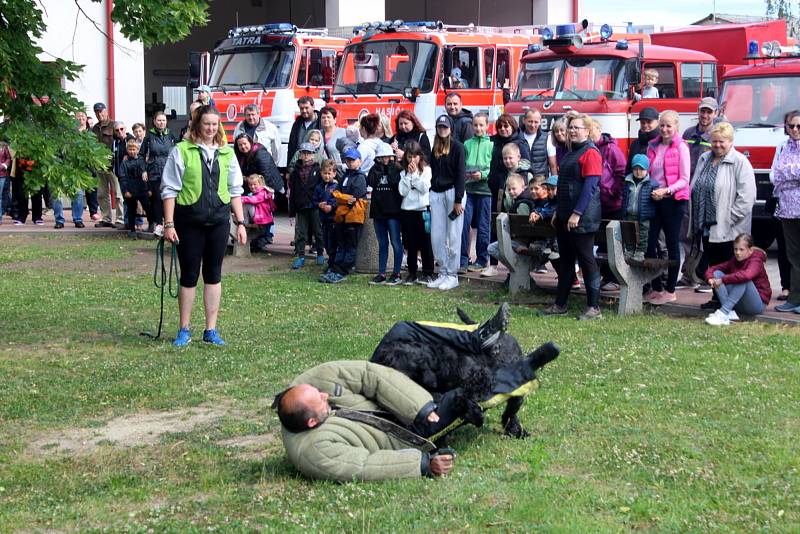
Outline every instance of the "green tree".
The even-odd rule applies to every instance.
[[[0,129],[0,139],[6,139],[17,154],[35,162],[33,170],[26,174],[25,188],[33,192],[47,183],[53,193],[73,195],[80,188],[92,188],[95,182],[90,171],[107,168],[111,153],[91,135],[82,135],[77,131],[74,114],[86,107],[74,94],[61,88],[61,79],[74,80],[79,78],[83,66],[61,59],[45,62],[38,58],[42,51],[35,43],[46,31],[39,2],[35,0],[0,0],[0,116],[4,117]],[[145,47],[180,40],[187,36],[193,27],[207,24],[208,0],[115,0],[111,19],[120,25],[120,32],[130,39],[141,41]],[[82,0],[74,0],[79,7]]]

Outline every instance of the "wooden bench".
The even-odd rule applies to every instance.
[[[257,238],[263,234],[263,230],[259,225],[253,224],[244,224],[247,234],[247,241],[244,245],[238,244],[237,233],[237,227],[231,220],[230,238],[230,242],[232,242],[232,255],[235,257],[251,257],[251,252],[250,245],[253,239]]]
[[[600,228],[595,235],[595,244],[606,244],[607,254],[597,254],[596,258],[599,263],[607,263],[620,284],[620,293],[618,311],[621,315],[640,312],[642,308],[642,287],[671,264],[668,260],[646,258],[643,262],[634,262],[625,259],[625,248],[635,246],[638,241],[638,223],[634,221],[603,220]],[[556,230],[549,222],[541,221],[533,225],[528,222],[528,217],[524,215],[497,213],[495,221],[499,248],[500,261],[510,270],[509,289],[512,294],[531,288],[530,272],[534,266],[532,257],[515,251],[512,245],[512,240],[527,246],[533,241],[556,237]]]

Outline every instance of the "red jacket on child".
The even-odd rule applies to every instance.
[[[723,263],[709,267],[706,272],[705,276],[706,280],[713,278],[713,273],[718,270],[726,274],[721,278],[723,284],[740,284],[749,281],[753,282],[763,302],[767,305],[771,298],[772,292],[771,287],[765,267],[766,258],[766,254],[761,248],[754,248],[753,252],[748,258],[743,261],[737,261],[735,257]]]

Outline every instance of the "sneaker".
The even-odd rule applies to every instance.
[[[458,277],[454,275],[449,275],[438,287],[439,290],[445,291],[450,290],[456,288],[459,284]]]
[[[320,266],[325,264],[325,259],[324,255],[317,255],[316,260],[316,265],[318,265]]]
[[[714,310],[720,307],[720,303],[719,300],[715,299],[711,299],[711,300],[701,304],[699,308],[704,309]]]
[[[398,285],[402,283],[402,280],[399,274],[395,273],[390,276],[386,279],[385,285],[393,286]]]
[[[728,319],[731,321],[740,321],[740,318],[735,310],[731,310],[727,315],[728,315]]]
[[[24,225],[24,222],[17,220],[13,220],[12,223],[14,225]]]
[[[660,298],[663,291],[657,291],[651,290],[644,295],[643,300],[645,302],[651,303],[652,300]]]
[[[56,222],[54,226],[54,229],[63,229],[64,227],[64,223],[60,222]]]
[[[774,310],[778,312],[789,312],[800,313],[800,306],[787,301],[782,304],[775,306]]]
[[[96,229],[97,228],[114,228],[114,226],[111,222],[107,221],[100,221],[95,224]]]
[[[173,345],[177,347],[183,347],[188,345],[191,341],[191,331],[187,328],[181,328],[178,332],[175,339],[173,341]]]
[[[727,314],[720,309],[705,318],[705,322],[710,325],[719,326],[726,326],[730,324],[730,320]]]
[[[582,321],[589,320],[598,319],[602,318],[602,313],[600,307],[587,307],[583,313],[577,319]]]
[[[404,279],[403,278],[402,285],[410,286],[415,284],[418,280],[416,276],[408,274]]]
[[[330,283],[330,276],[334,273],[330,271],[324,272],[326,273],[321,274],[319,278],[319,282],[324,283]]]
[[[620,285],[614,282],[607,282],[607,283],[601,286],[600,289],[602,291],[620,291]]]
[[[676,302],[677,298],[674,292],[663,291],[653,297],[649,302],[653,305],[658,306],[672,302]]]
[[[381,274],[379,274],[369,281],[369,285],[381,285],[385,284],[386,280],[385,276]]]
[[[99,213],[95,213],[90,215],[90,217],[92,221],[100,221],[102,217]]]
[[[85,224],[81,221],[75,221],[74,224],[75,228],[85,228]]]
[[[34,221],[34,224],[38,226],[42,226],[44,225],[44,221],[40,219],[38,219]]]
[[[631,257],[631,261],[635,262],[636,263],[643,263],[645,260],[645,253],[640,251],[636,252],[634,252],[634,253]]]
[[[571,288],[573,290],[578,290],[581,288],[581,284],[579,279],[577,277],[573,280]]]
[[[164,230],[163,225],[159,224],[156,224],[154,230],[154,235],[158,237],[162,237],[164,234]]]
[[[567,314],[568,310],[567,306],[560,306],[555,303],[545,308],[540,311],[541,315],[549,316],[554,315],[563,315]]]
[[[215,345],[221,346],[226,344],[224,340],[220,337],[215,329],[208,330],[204,330],[203,335],[203,342]]]
[[[332,273],[328,278],[328,283],[336,284],[344,281],[348,278],[347,277],[341,274],[337,273]]]
[[[534,270],[535,273],[540,274],[546,274],[548,271],[546,267],[547,266],[541,265]]]
[[[469,272],[482,272],[486,267],[486,266],[476,262],[472,264],[468,265],[467,270]]]
[[[782,289],[781,294],[777,296],[777,300],[780,301],[788,301],[789,291],[788,289]]]
[[[422,274],[424,275],[418,277],[416,281],[417,284],[428,286],[427,285],[434,281],[434,277],[430,275],[426,275]]]
[[[467,273],[468,269],[468,266],[464,265],[463,265],[461,266],[460,266],[457,272],[459,275],[463,275]]]
[[[706,283],[697,286],[694,290],[697,293],[712,293],[713,289],[712,290],[711,286]]]
[[[290,269],[297,270],[303,267],[305,262],[305,258],[303,257],[297,257],[293,262]]]
[[[447,277],[448,276],[444,275],[440,274],[436,279],[427,284],[428,289],[436,289],[446,281]]]
[[[501,333],[506,331],[508,326],[510,311],[508,303],[502,303],[493,317],[492,317],[484,323],[474,332],[480,341],[482,348],[486,348],[491,345],[497,342]]]
[[[487,267],[480,273],[481,278],[482,277],[494,277],[498,275],[499,273],[497,267],[493,265],[491,265]]]

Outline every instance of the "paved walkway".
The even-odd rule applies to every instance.
[[[74,228],[69,210],[65,211],[66,224],[63,229],[55,230],[52,210],[48,210],[44,217],[45,225],[34,225],[30,220],[24,225],[18,226],[12,225],[10,217],[4,217],[0,226],[0,235],[29,234],[114,234],[121,231],[107,228],[94,228],[94,222],[89,219],[87,211],[84,217],[85,229]],[[756,319],[760,321],[793,325],[800,325],[800,314],[774,312],[774,307],[782,302],[775,300],[780,293],[778,267],[774,247],[768,253],[767,271],[773,286],[773,298],[768,307],[766,312]],[[697,293],[690,288],[676,290],[676,294],[678,298],[676,302],[659,307],[659,311],[671,314],[698,316],[706,316],[710,311],[700,309],[700,304],[710,299],[710,293]],[[290,244],[293,239],[294,229],[289,224],[287,216],[276,216],[276,232],[274,243],[270,248],[272,253],[290,255],[294,252]],[[476,273],[469,273],[463,276],[465,283],[495,286],[499,287],[506,278],[507,271],[501,264],[498,277],[482,278]],[[532,274],[533,278],[537,285],[546,291],[555,291],[557,279],[553,270],[543,274]],[[603,299],[615,299],[618,292],[601,292]]]

